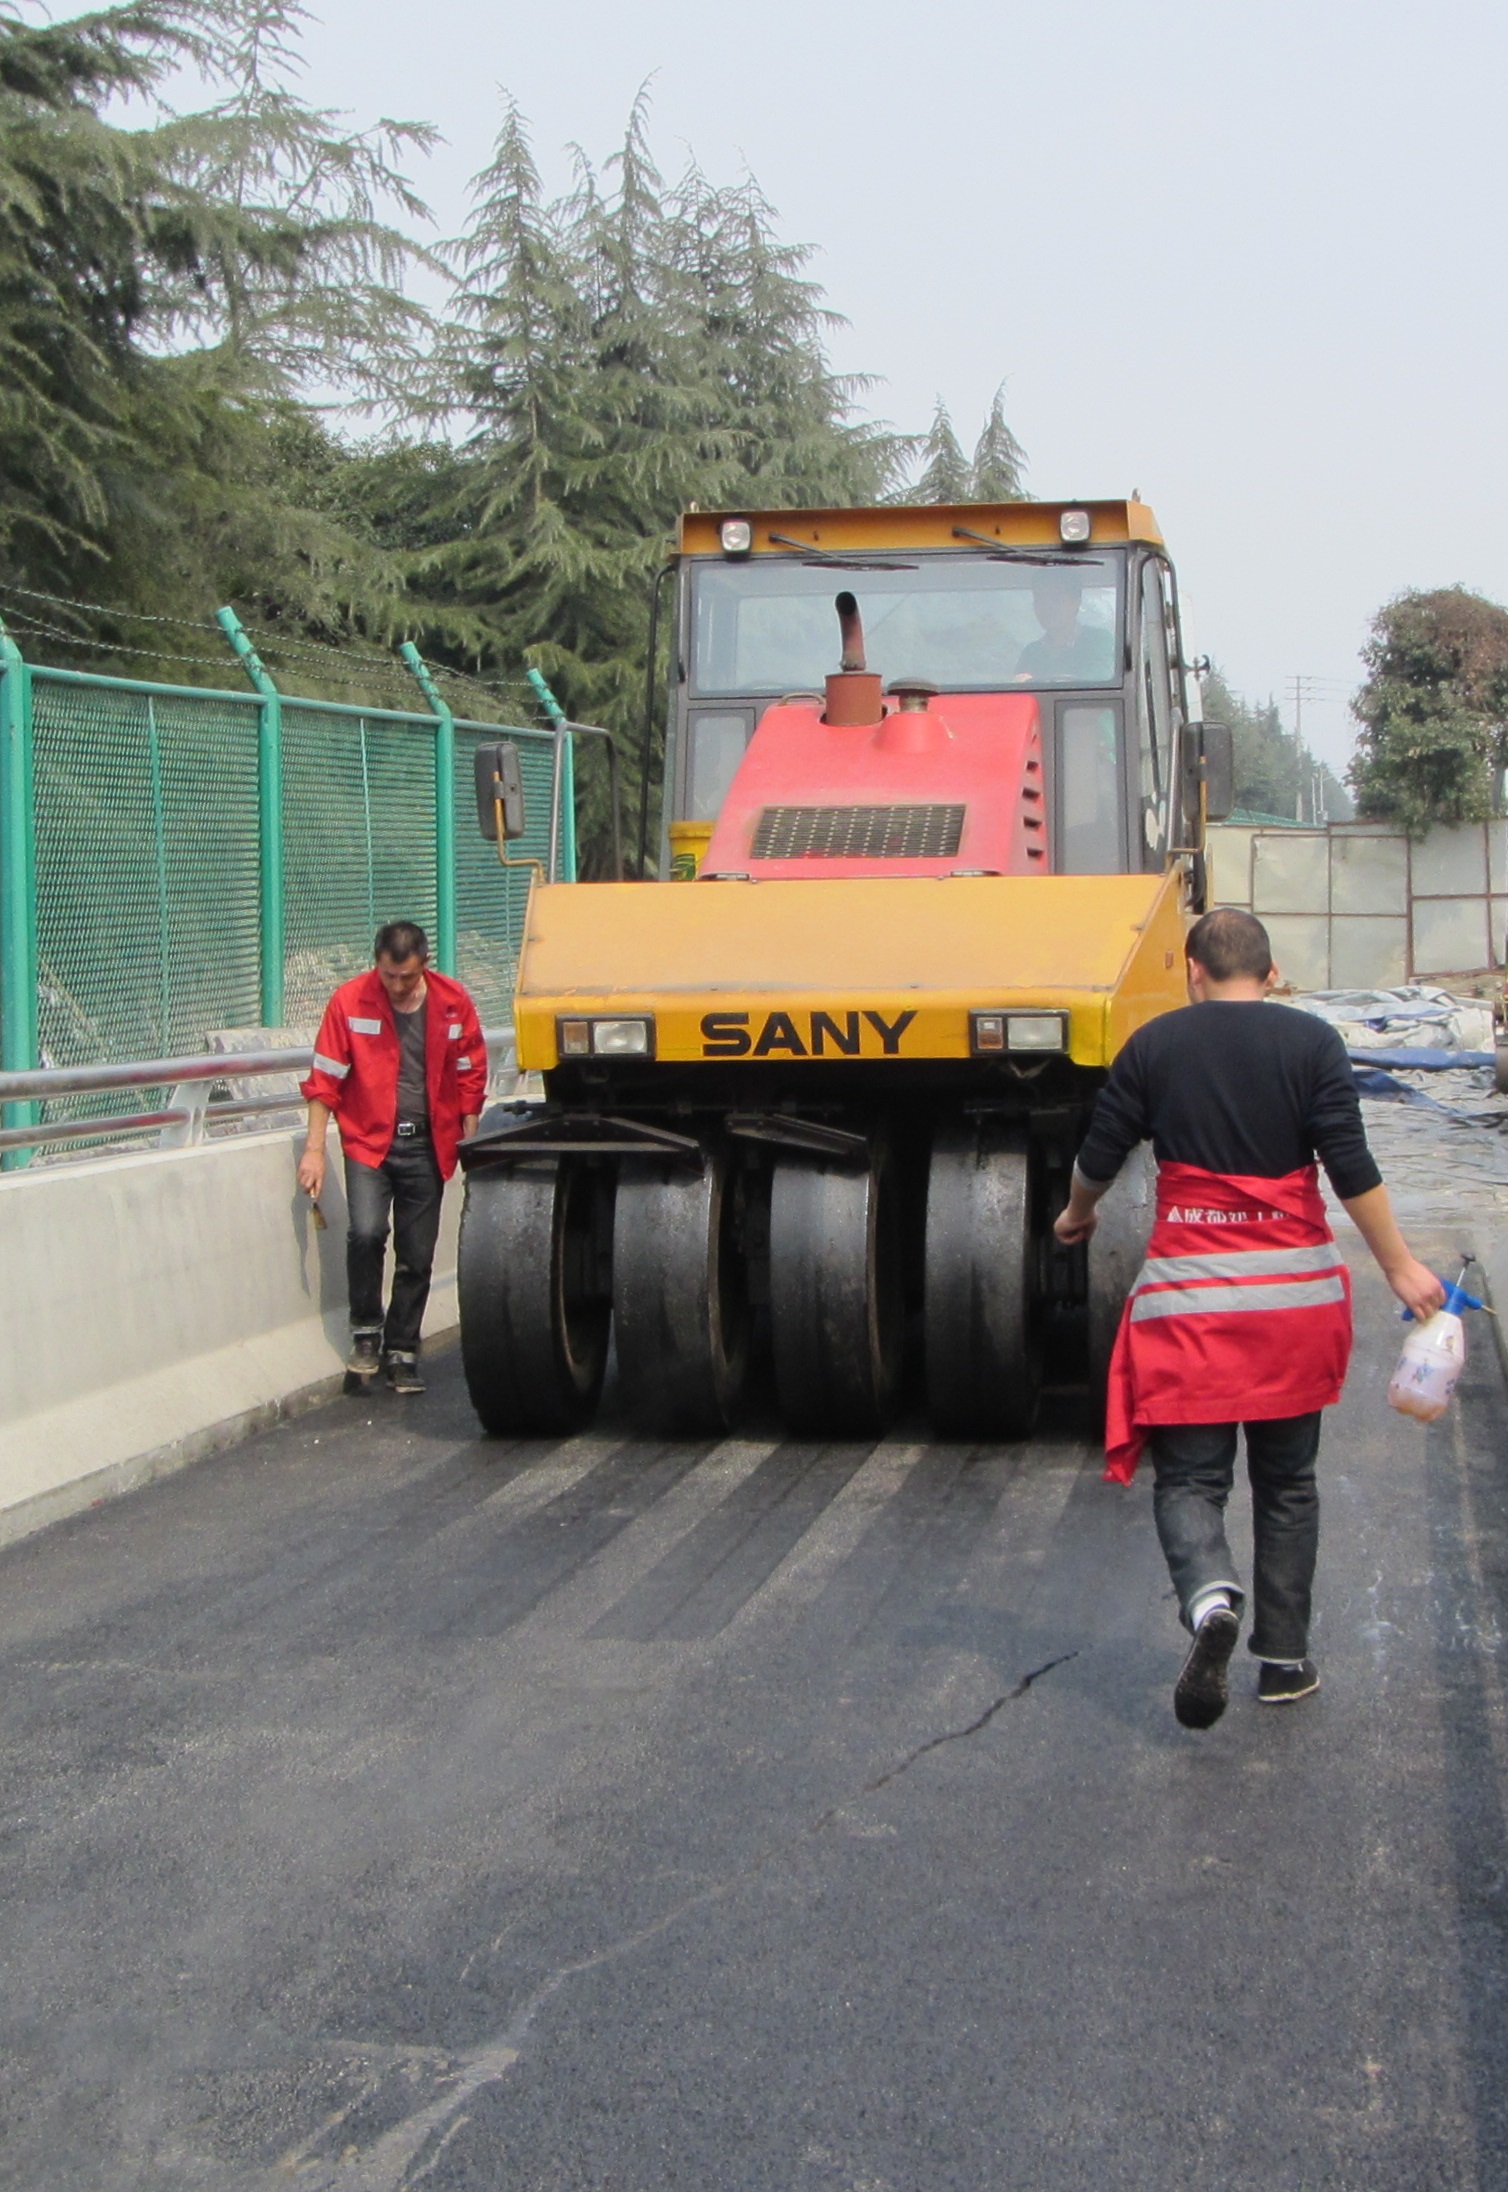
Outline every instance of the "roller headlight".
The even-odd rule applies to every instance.
[[[1066,545],[1082,545],[1090,541],[1092,526],[1090,512],[1080,509],[1064,510],[1060,516],[1060,537]]]
[[[557,1050],[560,1059],[577,1059],[589,1057],[654,1057],[654,1021],[648,1015],[616,1018],[590,1018],[562,1017],[557,1022]]]
[[[1010,1054],[1043,1056],[1066,1053],[1068,1046],[1068,1018],[1064,1012],[1043,1013],[1007,1011],[971,1013],[971,1048],[976,1055]]]
[[[752,525],[748,520],[731,519],[723,522],[720,529],[720,543],[725,556],[743,556],[748,554],[752,547]]]

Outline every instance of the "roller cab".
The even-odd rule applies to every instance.
[[[791,1430],[872,1437],[888,1423],[914,1367],[936,1429],[967,1438],[1024,1434],[1045,1380],[1102,1390],[1110,1338],[1151,1212],[1145,1175],[1128,1167],[1088,1252],[1059,1250],[1049,1233],[1097,1087],[1132,1029],[1184,1000],[1182,938],[1203,891],[1202,832],[1222,770],[1221,733],[1186,721],[1175,582],[1149,510],[1133,502],[691,517],[683,521],[661,872],[683,881],[533,887],[514,1000],[520,1066],[543,1073],[547,1103],[519,1109],[467,1147],[460,1277],[463,1359],[477,1412],[497,1432],[564,1433],[591,1419],[613,1337],[622,1399],[634,1421],[665,1434],[717,1434],[734,1421],[751,1367],[768,1378]]]

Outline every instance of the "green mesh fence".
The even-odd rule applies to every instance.
[[[39,1047],[46,1062],[59,1065],[169,1055],[201,1047],[207,1029],[257,1022],[259,964],[257,709],[236,699],[58,682],[39,670],[33,673]]]
[[[286,1018],[293,1025],[316,1022],[332,989],[370,964],[374,931],[381,922],[399,918],[414,919],[435,937],[437,900],[433,719],[410,721],[377,712],[357,714],[285,699],[282,710]]]
[[[29,815],[0,800],[0,876],[35,862],[34,935],[20,935],[13,911],[3,940],[6,1016],[0,1023],[6,1066],[62,1066],[200,1052],[209,1031],[262,1025],[264,914],[261,885],[263,703],[255,695],[161,686],[34,667],[24,719],[27,772]],[[419,920],[437,948],[443,891],[436,826],[436,717],[357,709],[283,696],[280,708],[284,1025],[313,1027],[333,987],[369,963],[375,927],[393,917]],[[476,825],[473,755],[478,739],[514,738],[520,747],[529,827],[509,857],[548,862],[553,740],[549,732],[468,723],[455,725],[454,813],[456,968],[489,1025],[508,1018],[529,878],[528,867],[504,868]],[[42,1116],[68,1119],[160,1107],[163,1091],[149,1089],[52,1102]],[[36,1049],[10,1002],[34,988],[37,1004]],[[573,872],[571,800],[562,804],[561,873]],[[8,1125],[37,1115],[7,1106]]]

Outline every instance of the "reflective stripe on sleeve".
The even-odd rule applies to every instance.
[[[348,1026],[354,1032],[366,1035],[379,1035],[382,1030],[382,1023],[380,1019],[348,1015]]]
[[[336,1061],[315,1050],[312,1061],[314,1069],[322,1071],[334,1078],[343,1080],[350,1072],[349,1064]]]
[[[472,1062],[469,1057],[462,1056],[457,1058],[457,1069],[462,1072],[470,1070]]]
[[[460,1040],[462,1036],[462,1026],[458,1023],[451,1023],[448,1028],[447,1032],[449,1040],[456,1041]]]
[[[1238,1279],[1243,1277],[1292,1276],[1343,1268],[1343,1261],[1335,1243],[1312,1247],[1177,1256],[1148,1259],[1139,1276],[1137,1285],[1175,1283],[1197,1279]]]
[[[1214,1284],[1193,1288],[1167,1288],[1132,1296],[1131,1321],[1138,1322],[1184,1314],[1226,1314],[1312,1308],[1345,1301],[1345,1287],[1339,1273],[1326,1277],[1280,1283]]]

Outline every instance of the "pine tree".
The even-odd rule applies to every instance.
[[[378,617],[401,590],[403,575],[321,513],[290,505],[283,444],[310,378],[365,403],[398,402],[414,380],[424,317],[401,296],[408,265],[424,255],[380,215],[389,200],[406,219],[423,212],[397,165],[428,133],[399,123],[353,138],[291,96],[283,82],[302,15],[296,0],[125,0],[127,4],[42,29],[0,16],[0,459],[8,484],[0,515],[0,581],[121,604],[124,612],[202,614],[233,592],[271,614],[343,629],[359,605]],[[155,627],[82,618],[54,605],[49,633],[114,644],[158,645]],[[188,64],[225,90],[218,105],[180,117],[161,104],[165,79]],[[103,117],[108,100],[126,90],[156,103],[148,123],[129,129]]]
[[[1004,414],[1004,385],[996,391],[989,415],[974,450],[970,488],[971,499],[982,502],[998,502],[1021,499],[1024,493],[1023,480],[1025,453],[1006,422]]]
[[[601,723],[622,737],[628,796],[636,800],[650,588],[682,509],[877,499],[896,473],[895,438],[849,423],[850,390],[830,373],[821,345],[826,322],[816,289],[801,275],[806,253],[777,241],[771,211],[751,180],[720,192],[694,167],[667,189],[651,156],[646,99],[640,94],[604,185],[582,155],[570,197],[546,205],[523,121],[510,103],[492,164],[476,182],[473,218],[458,246],[457,327],[438,368],[473,424],[453,486],[452,537],[422,561],[418,582],[479,618],[488,636],[470,667],[540,666],[574,718]],[[587,823],[600,848],[605,816],[600,785],[587,794]]]
[[[972,476],[943,400],[939,396],[930,429],[921,447],[923,466],[913,497],[920,503],[951,504],[972,500]]]

